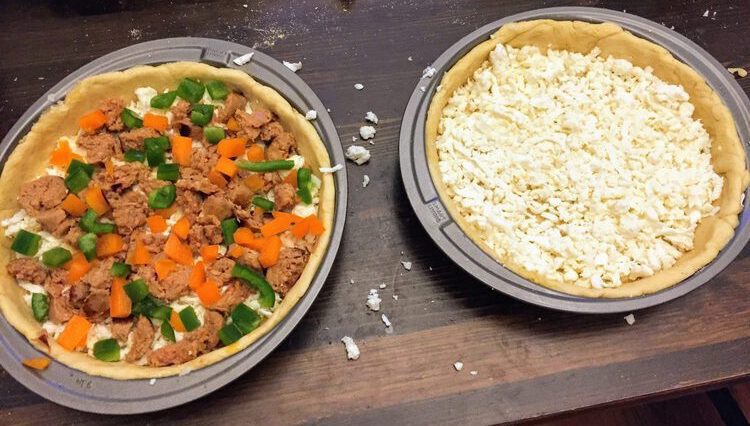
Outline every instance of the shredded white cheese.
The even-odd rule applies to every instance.
[[[358,347],[352,338],[348,336],[344,336],[341,340],[344,344],[348,360],[357,360],[360,356],[360,351]]]
[[[241,66],[246,64],[250,62],[254,54],[254,52],[250,52],[250,53],[245,54],[233,59],[233,61],[236,65]]]

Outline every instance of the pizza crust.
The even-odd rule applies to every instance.
[[[426,152],[429,169],[439,196],[454,220],[471,240],[507,268],[526,279],[554,290],[577,296],[614,298],[635,297],[656,292],[681,282],[712,261],[732,237],[739,222],[738,215],[742,209],[742,195],[750,182],[750,175],[747,170],[745,153],[736,131],[735,123],[730,112],[719,97],[696,71],[673,57],[666,49],[634,35],[611,23],[596,24],[573,21],[535,20],[504,25],[486,41],[476,46],[456,63],[443,77],[430,105],[425,128]],[[711,162],[716,173],[724,178],[722,194],[714,204],[721,208],[716,215],[705,218],[697,225],[694,241],[694,249],[684,253],[672,267],[659,271],[655,275],[624,283],[618,288],[586,288],[548,278],[524,268],[509,258],[497,258],[481,239],[478,230],[463,218],[448,194],[439,170],[436,142],[442,111],[455,90],[466,82],[487,59],[490,52],[501,43],[517,48],[533,44],[544,53],[549,49],[564,50],[586,54],[596,47],[600,48],[602,57],[611,56],[626,60],[642,68],[650,66],[657,77],[669,83],[682,85],[690,96],[690,101],[695,107],[693,117],[702,121],[712,140]]]
[[[205,80],[219,80],[275,113],[283,126],[295,136],[300,153],[321,181],[318,216],[326,230],[319,238],[299,279],[270,317],[256,329],[233,344],[212,351],[184,364],[165,367],[140,366],[124,362],[103,362],[83,353],[67,351],[49,338],[49,347],[39,339],[42,328],[23,299],[24,291],[7,272],[4,266],[11,260],[10,240],[3,236],[0,240],[0,302],[0,310],[7,320],[36,347],[66,365],[89,374],[122,380],[166,377],[187,372],[216,363],[247,347],[273,329],[293,308],[306,291],[315,275],[327,249],[332,231],[335,205],[334,181],[331,174],[320,174],[318,167],[331,167],[328,152],[313,126],[275,90],[259,83],[242,71],[213,67],[205,64],[190,62],[179,62],[155,66],[140,66],[120,72],[114,72],[88,77],[72,89],[64,101],[52,107],[43,114],[9,157],[0,177],[0,220],[11,217],[20,207],[16,199],[20,185],[45,173],[46,162],[61,136],[77,134],[79,117],[98,107],[103,100],[113,97],[133,100],[136,87],[152,86],[160,92],[164,89],[175,89],[182,78],[189,77]]]

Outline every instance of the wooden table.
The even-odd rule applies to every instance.
[[[635,314],[636,324],[628,326],[621,315],[583,316],[541,309],[495,293],[463,272],[430,241],[411,211],[400,178],[397,149],[401,113],[423,69],[447,47],[477,27],[507,15],[540,7],[569,4],[561,1],[377,1],[291,0],[258,3],[197,1],[179,5],[164,1],[121,1],[122,5],[91,10],[83,6],[61,6],[62,2],[4,1],[0,7],[0,53],[0,133],[5,133],[26,108],[56,82],[85,63],[111,51],[146,40],[186,35],[226,39],[260,49],[282,60],[304,62],[300,74],[330,109],[346,147],[370,110],[380,117],[370,163],[361,167],[348,162],[350,193],[346,230],[337,261],[315,305],[283,345],[255,369],[215,393],[187,405],[144,417],[150,422],[221,423],[248,421],[259,424],[321,421],[336,424],[389,423],[489,423],[532,419],[594,406],[657,397],[721,384],[750,375],[750,284],[748,250],[712,282],[679,300]],[[750,3],[727,0],[658,2],[590,1],[578,5],[609,7],[634,13],[675,28],[708,50],[726,66],[750,66]],[[6,424],[76,422],[129,423],[132,419],[121,417],[103,418],[57,406],[30,392],[3,372],[0,376],[0,422]],[[382,310],[393,322],[394,333],[388,335],[379,315],[364,307],[368,290],[383,283]],[[340,337],[353,335],[363,352],[359,361],[347,361]],[[361,186],[364,173],[373,179],[367,189]],[[414,262],[410,272],[401,267],[401,260]],[[459,373],[452,364],[458,360],[465,364]],[[750,77],[739,82],[750,91]],[[362,83],[365,90],[354,90],[354,83]]]

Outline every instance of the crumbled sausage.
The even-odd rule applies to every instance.
[[[203,127],[196,125],[189,119],[183,119],[178,122],[178,132],[181,136],[185,136],[195,140],[199,140],[203,139]]]
[[[150,174],[149,168],[144,164],[137,162],[132,162],[115,166],[112,174],[109,180],[111,183],[108,188],[118,191],[121,191],[132,187],[141,181],[146,179]],[[108,175],[105,173],[100,173],[100,175]]]
[[[133,273],[136,277],[144,280],[148,284],[149,290],[152,286],[156,286],[158,281],[156,273],[154,267],[150,265],[134,265],[133,268]]]
[[[283,181],[281,177],[278,172],[268,172],[261,175],[263,182],[263,186],[262,191],[265,192],[271,191],[274,186]]]
[[[110,312],[109,295],[109,291],[105,290],[92,288],[83,305],[83,311],[86,317],[91,321],[97,323],[106,320],[109,316]]]
[[[37,259],[28,257],[14,259],[9,262],[6,267],[8,274],[17,280],[30,282],[39,285],[43,285],[48,276],[48,271]]]
[[[60,208],[54,208],[49,210],[41,211],[34,216],[45,231],[52,232],[65,220],[66,216],[65,211]]]
[[[86,151],[86,157],[89,163],[102,163],[106,161],[110,158],[122,152],[119,141],[114,135],[107,133],[97,133],[99,134],[89,135],[85,134],[80,136],[76,141],[77,145]]]
[[[58,224],[58,226],[51,232],[55,237],[60,238],[68,244],[72,246],[76,246],[79,238],[84,234],[78,223],[77,219],[69,217]]]
[[[71,285],[68,292],[68,299],[71,306],[78,309],[82,308],[86,300],[90,293],[90,285],[86,283],[82,282],[78,282]]]
[[[251,202],[253,197],[253,193],[246,185],[241,182],[235,181],[234,180],[230,183],[229,196],[230,200],[235,204],[243,207],[247,207]]]
[[[168,301],[172,301],[189,292],[188,282],[191,271],[192,268],[184,265],[177,265],[176,269],[163,280],[156,280],[148,281],[149,292],[154,296],[160,299]]]
[[[295,189],[291,184],[287,183],[280,183],[274,187],[273,191],[274,195],[274,205],[276,210],[284,211],[288,211],[295,207],[296,201],[296,193]]]
[[[100,109],[104,114],[106,118],[105,126],[108,131],[117,132],[123,130],[124,126],[120,117],[126,103],[122,99],[116,98],[111,98],[102,102]]]
[[[49,271],[47,279],[44,284],[45,290],[52,296],[61,296],[66,286],[68,273],[63,269],[53,269]]]
[[[192,223],[199,214],[201,209],[202,197],[194,191],[183,189],[177,189],[176,204],[182,211],[184,216]]]
[[[259,231],[261,227],[271,219],[262,214],[260,210],[256,210],[254,213],[243,218],[243,225],[249,228],[254,231]]]
[[[129,318],[123,319],[113,318],[112,322],[110,325],[110,331],[113,337],[118,340],[121,344],[126,342],[131,329],[133,325],[133,320]]]
[[[194,331],[186,333],[181,341],[167,345],[150,353],[148,357],[148,365],[157,367],[185,363],[213,349],[219,343],[218,332],[224,323],[222,315],[213,311],[207,311],[204,317],[202,326]]]
[[[140,316],[133,327],[131,348],[124,359],[128,362],[135,362],[142,358],[150,349],[155,336],[155,329],[148,318],[144,316]]]
[[[208,265],[205,272],[206,274],[206,278],[216,282],[220,287],[222,286],[231,280],[231,271],[235,264],[234,261],[226,257],[222,257]]]
[[[49,304],[49,320],[54,323],[63,323],[69,320],[72,316],[78,312],[70,306],[66,297],[64,296],[52,296],[51,294]]]
[[[115,260],[111,257],[95,263],[93,267],[81,278],[81,282],[88,284],[93,288],[110,291],[109,290],[112,284],[113,278],[111,271],[112,266]]]
[[[268,110],[260,108],[253,110],[252,114],[249,114],[242,112],[242,114],[237,113],[235,116],[239,115],[242,116],[242,123],[238,118],[238,123],[241,127],[246,126],[250,126],[258,129],[265,125],[273,120],[273,114]]]
[[[293,135],[288,132],[283,132],[275,137],[266,150],[267,160],[280,160],[285,159],[296,153],[297,143]]]
[[[284,132],[284,130],[280,123],[276,121],[272,121],[261,127],[260,140],[267,143],[271,141],[282,133]]]
[[[127,258],[131,257],[136,245],[135,242],[139,240],[146,248],[150,254],[154,255],[163,252],[163,248],[167,237],[162,234],[156,234],[150,233],[138,232],[131,235],[130,239],[129,250]]]
[[[251,249],[246,249],[243,253],[237,260],[238,263],[248,266],[258,271],[262,271],[262,266],[259,260],[259,252]]]
[[[182,168],[180,172],[181,175],[179,180],[175,184],[178,189],[192,190],[206,194],[212,194],[220,191],[219,187],[209,181],[205,176],[195,169],[189,168]]]
[[[198,171],[202,175],[207,175],[215,166],[220,156],[217,151],[217,147],[213,145],[203,148],[194,150],[191,160],[191,168]]]
[[[241,110],[245,108],[247,101],[245,97],[235,92],[231,92],[226,98],[224,102],[223,108],[218,109],[215,114],[214,121],[220,123],[226,123],[230,117],[234,115],[237,110]]]
[[[228,218],[232,215],[233,207],[232,202],[223,195],[216,194],[210,196],[204,200],[201,211],[202,215],[213,216],[221,220]]]
[[[140,192],[133,191],[129,191],[120,197],[110,197],[110,204],[112,208],[112,216],[117,228],[118,233],[122,235],[127,235],[137,228],[145,224],[149,211],[146,195]]]
[[[194,251],[198,251],[202,246],[209,245],[219,244],[223,241],[223,237],[220,225],[220,221],[214,216],[198,216],[191,225],[189,233],[189,241],[190,245]]]
[[[18,198],[19,205],[30,214],[33,215],[40,211],[55,208],[61,204],[67,194],[67,189],[62,178],[52,175],[48,175],[25,183],[21,185]]]
[[[249,114],[241,110],[237,110],[234,115],[240,130],[237,133],[237,137],[243,138],[250,142],[256,141],[260,134],[260,125],[258,125],[259,121],[258,117],[254,117],[253,114]]]
[[[308,255],[304,250],[296,248],[283,248],[280,253],[277,263],[269,268],[266,273],[266,278],[273,288],[277,292],[283,296],[292,288],[300,276],[304,268]]]
[[[170,108],[170,112],[172,113],[172,121],[171,121],[173,129],[178,130],[180,126],[180,122],[188,118],[190,111],[190,104],[183,100],[177,100],[179,101]]]
[[[248,297],[255,292],[248,286],[235,279],[225,291],[217,302],[210,307],[214,310],[222,312],[230,312],[236,306],[248,298]]]
[[[144,140],[147,138],[151,138],[160,136],[160,133],[156,130],[151,128],[141,127],[120,133],[119,138],[122,149],[124,151],[132,149],[135,150],[144,150]]]

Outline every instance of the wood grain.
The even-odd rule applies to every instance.
[[[348,165],[350,193],[347,225],[337,261],[320,296],[298,328],[266,361],[228,386],[196,402],[147,417],[153,423],[257,422],[272,423],[322,422],[335,424],[394,423],[494,423],[532,419],[604,405],[680,393],[750,376],[750,251],[746,248],[736,262],[706,286],[678,300],[634,314],[637,322],[629,327],[620,315],[582,316],[540,309],[495,293],[463,272],[430,241],[408,205],[398,169],[398,134],[404,107],[424,68],[446,48],[477,27],[510,14],[540,7],[575,4],[625,10],[668,25],[697,42],[726,65],[750,67],[750,43],[744,42],[750,23],[750,3],[721,0],[709,5],[716,17],[701,17],[708,5],[685,0],[666,2],[590,1],[372,1],[196,1],[180,3],[142,0],[90,6],[88,2],[1,2],[0,25],[14,30],[0,39],[0,113],[0,133],[4,134],[29,105],[68,73],[101,55],[138,42],[173,36],[216,37],[256,47],[280,59],[304,62],[299,74],[330,108],[345,148],[371,110],[381,118],[369,165]],[[0,371],[0,404],[2,423],[131,423],[128,417],[103,418],[50,404]],[[385,282],[382,311],[394,322],[394,333],[387,334],[379,316],[364,306],[367,291]],[[362,358],[348,362],[339,338],[352,335],[361,346]],[[400,259],[414,262],[411,272],[401,268]],[[364,173],[372,179],[367,189],[360,186]],[[466,365],[460,373],[451,365],[460,359]],[[750,77],[738,82],[750,92]],[[362,83],[366,89],[356,92],[353,84]]]

